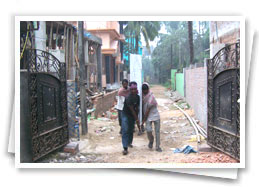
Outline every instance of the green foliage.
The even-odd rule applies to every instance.
[[[150,53],[150,47],[149,42],[154,40],[158,35],[158,33],[160,29],[161,22],[155,21],[129,21],[128,20],[127,25],[124,29],[124,33],[127,43],[126,42],[123,46],[124,54],[138,54],[139,46],[140,40],[141,42],[141,37],[144,37],[145,43],[146,41],[146,46]],[[125,61],[126,63],[125,70],[129,71],[130,62],[129,61],[129,56],[127,61],[126,59]]]
[[[159,34],[160,40],[157,45],[152,54],[152,63],[154,66],[155,74],[160,83],[166,83],[170,77],[170,69],[178,69],[178,72],[182,72],[183,68],[189,66],[190,58],[189,44],[188,35],[188,27],[187,22],[183,21],[184,22],[163,22],[168,33],[169,34]],[[203,59],[209,57],[209,53],[204,51],[209,48],[209,31],[207,22],[194,22],[193,29],[193,34],[194,56],[194,63],[203,62]]]
[[[160,29],[160,22],[156,21],[129,21],[127,25],[124,30],[124,35],[125,33],[126,38],[134,38],[135,43],[131,43],[129,48],[135,49],[133,53],[137,53],[138,49],[138,44],[140,40],[141,34],[143,36],[146,43],[146,47],[147,47],[149,51],[150,49],[149,41],[153,41],[158,35],[158,33]]]
[[[169,81],[166,82],[162,85],[167,88],[170,88],[171,85]]]
[[[151,59],[148,58],[143,56],[142,59],[142,66],[144,74],[144,81],[146,82],[150,82],[148,83],[153,82],[151,83],[157,82],[154,79],[155,75],[154,68],[154,66],[151,60]]]

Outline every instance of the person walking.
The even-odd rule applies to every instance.
[[[128,87],[128,81],[127,79],[123,79],[122,82],[122,88],[119,89],[118,94],[117,105],[116,107],[118,111],[118,119],[120,127],[120,132],[118,133],[122,134],[122,130],[121,125],[122,124],[121,119],[121,115],[123,114],[121,114],[123,109],[125,98],[129,95],[130,91]]]
[[[152,133],[152,123],[154,123],[155,130],[156,146],[156,151],[161,152],[162,152],[162,149],[160,147],[160,116],[157,107],[157,102],[153,94],[150,90],[149,84],[147,83],[143,83],[142,88],[143,116],[144,116],[141,127],[145,122],[146,124],[146,129],[147,135],[149,142],[148,146],[151,150],[153,147],[154,137]]]
[[[138,116],[140,101],[140,97],[137,93],[137,83],[133,81],[129,83],[130,93],[125,99],[124,104],[124,106],[121,114],[122,124],[122,141],[123,151],[123,155],[127,155],[128,153],[128,147],[133,147],[132,143],[133,141],[133,135],[135,123],[136,121],[139,131],[141,131]]]

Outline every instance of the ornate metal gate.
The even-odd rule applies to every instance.
[[[61,63],[56,57],[49,53],[41,50],[31,49],[26,50],[26,59],[28,72],[29,100],[29,109],[31,134],[32,138],[31,142],[32,150],[32,160],[34,161],[59,148],[68,143],[68,134],[67,111],[67,101],[66,78],[66,68],[65,63]]]
[[[234,44],[228,45],[220,50],[208,63],[208,127],[207,131],[208,135],[208,144],[213,147],[239,160],[240,158],[240,105],[239,103],[240,93],[240,43],[239,42]]]

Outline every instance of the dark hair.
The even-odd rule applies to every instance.
[[[148,85],[144,84],[142,86],[142,90],[149,90],[149,89]]]
[[[122,85],[125,81],[125,83],[128,83],[128,80],[127,79],[123,79],[122,81]]]
[[[138,84],[134,81],[132,81],[129,83],[129,87],[130,86],[133,84],[137,85]]]

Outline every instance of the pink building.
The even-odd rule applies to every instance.
[[[122,80],[122,71],[123,63],[121,51],[120,52],[121,42],[125,42],[125,38],[124,35],[120,33],[120,26],[119,22],[115,21],[105,21],[93,22],[87,21],[86,23],[85,21],[86,29],[87,31],[98,37],[102,39],[102,64],[103,84],[102,82],[103,87],[107,87],[109,90],[109,87],[116,88]]]

